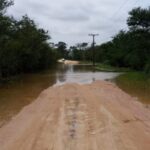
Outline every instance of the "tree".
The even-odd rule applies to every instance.
[[[44,69],[56,62],[56,53],[50,46],[48,41],[50,37],[48,34],[48,32],[41,28],[38,28],[35,22],[26,15],[22,17],[19,21],[14,19],[13,17],[5,16],[4,12],[8,6],[12,5],[12,1],[8,1],[4,0],[0,2],[0,79],[4,78],[24,72],[32,72],[38,70]]]
[[[134,9],[129,12],[129,16],[127,20],[127,23],[129,27],[129,31],[122,31],[122,30],[117,34],[114,36],[112,40],[108,42],[98,46],[96,46],[96,60],[97,62],[106,63],[110,65],[121,67],[128,67],[137,70],[143,71],[150,72],[150,49],[149,51],[150,43],[150,7],[146,9],[142,8],[139,7]]]
[[[65,42],[60,41],[60,43],[59,41],[57,45],[56,43],[57,50],[59,54],[59,58],[65,58],[65,60],[68,56],[67,45]]]
[[[136,8],[129,12],[129,17],[127,21],[128,26],[132,29],[135,30],[140,29],[145,30],[149,30],[150,32],[150,6],[148,9],[144,9],[139,7],[137,8]]]
[[[72,59],[75,60],[81,60],[82,56],[80,48],[79,50],[77,46],[72,46],[73,47],[70,47],[71,52],[72,50]]]
[[[13,5],[13,1],[11,0],[10,1],[4,0],[0,0],[0,15],[4,14],[6,11],[6,10],[9,6]]]

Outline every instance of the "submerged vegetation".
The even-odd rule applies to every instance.
[[[150,102],[149,98],[150,96],[150,79],[149,75],[142,72],[130,72],[122,74],[115,79],[115,81],[119,87],[128,93],[141,99],[143,99],[141,100],[147,104],[149,104]]]
[[[136,86],[136,84],[141,84],[144,89],[146,85],[148,88],[149,86],[149,91],[150,89],[150,80],[149,75],[146,74],[141,72],[127,72],[129,73],[125,73],[119,76],[116,80],[116,81],[123,82],[123,84],[133,84],[133,86]],[[145,84],[146,82],[147,84],[148,85]],[[128,81],[130,82],[127,82]]]

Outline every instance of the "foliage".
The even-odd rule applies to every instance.
[[[96,62],[117,67],[125,67],[141,71],[145,71],[146,73],[150,73],[150,6],[148,9],[138,8],[136,8],[129,12],[129,16],[127,20],[127,23],[129,27],[129,31],[125,31],[121,30],[118,34],[113,37],[112,41],[110,41],[101,45],[96,46],[95,49],[96,56],[95,57]],[[92,61],[92,51],[89,47],[84,53],[86,60],[91,61]],[[77,59],[80,60],[82,55],[80,51],[76,49],[76,57],[78,53],[78,55]]]
[[[11,0],[10,1],[4,0],[0,0],[0,14],[6,13],[5,12],[7,8],[8,7],[12,5],[13,5],[13,1]]]
[[[66,60],[68,56],[67,45],[65,42],[60,41],[60,43],[59,41],[57,45],[56,43],[56,47],[58,47],[56,49],[58,53],[58,57],[61,58],[65,58]]]
[[[70,54],[72,59],[78,60],[82,61],[80,60],[84,61],[88,59],[85,57],[89,56],[85,53],[89,52],[87,51],[88,49],[88,43],[84,42],[83,43],[79,43],[75,45],[77,46],[71,46],[70,48],[71,54]]]
[[[18,21],[11,17],[7,16],[2,13],[0,15],[0,79],[4,78],[24,72],[32,72],[38,70],[44,69],[48,67],[53,63],[56,61],[56,54],[49,45],[48,41],[50,38],[47,31],[43,30],[45,29],[38,28],[34,21],[30,19],[27,15],[22,17],[21,20]],[[12,4],[12,1],[1,0],[0,3],[0,11],[3,12],[6,8]]]
[[[135,30],[140,29],[145,30],[149,30],[150,32],[150,7],[147,9],[143,9],[139,7],[137,8],[136,8],[129,12],[129,16],[130,15],[127,21],[128,26],[132,29]]]

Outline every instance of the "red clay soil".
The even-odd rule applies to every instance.
[[[0,150],[150,150],[150,110],[146,108],[140,103],[136,101],[130,96],[111,83],[102,81],[98,81],[88,85],[69,84],[57,87],[51,87],[40,94],[39,98],[25,108],[8,124],[0,129]]]

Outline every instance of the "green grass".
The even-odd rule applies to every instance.
[[[100,71],[113,72],[127,72],[132,71],[128,68],[124,68],[114,67],[109,65],[103,64],[98,63],[98,65],[97,63],[95,68]]]
[[[112,66],[105,64],[100,63],[96,63],[95,68],[95,69],[99,71],[112,72],[129,72],[132,70],[128,68],[122,68],[124,67],[121,68]],[[87,61],[80,61],[80,64],[93,65],[93,62]]]
[[[150,85],[150,75],[146,74],[142,72],[127,72],[127,73],[120,75],[117,79],[118,81],[122,81],[127,82],[125,81],[131,82],[145,83],[144,84],[146,83]]]

